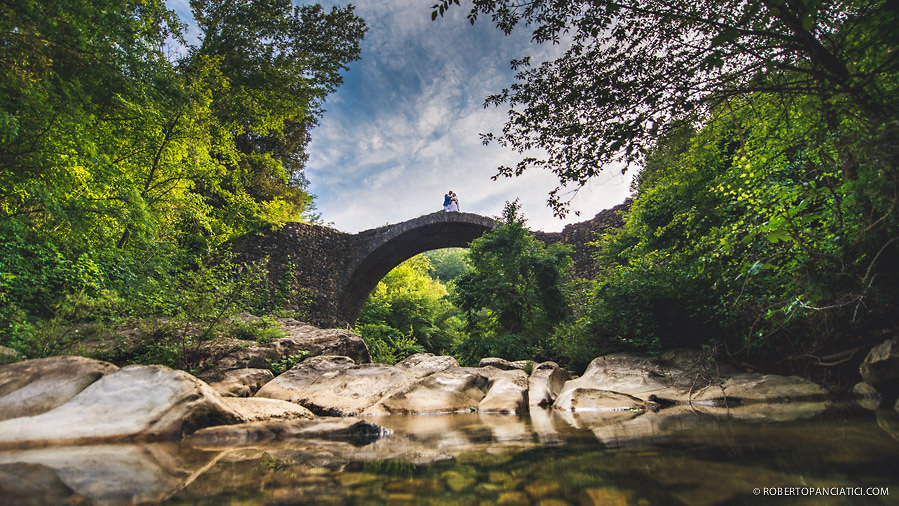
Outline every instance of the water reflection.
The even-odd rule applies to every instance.
[[[756,487],[890,487],[894,503],[899,490],[897,416],[895,411],[872,413],[842,407],[823,412],[824,405],[795,405],[764,416],[744,405],[724,414],[706,408],[672,407],[657,413],[610,412],[570,413],[536,410],[528,418],[494,415],[400,416],[368,418],[369,422],[391,429],[391,434],[368,444],[320,439],[247,440],[237,444],[214,444],[200,438],[176,444],[117,445],[35,449],[0,452],[0,504],[130,504],[168,502],[178,504],[538,504],[545,506],[568,504],[709,504],[757,502],[752,492]],[[810,504],[888,504],[891,497],[799,497]]]

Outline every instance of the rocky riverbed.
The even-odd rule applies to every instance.
[[[134,365],[120,368],[106,362],[75,356],[23,361],[0,366],[0,485],[11,477],[16,464],[37,466],[67,483],[82,480],[76,471],[87,457],[106,459],[121,472],[132,468],[174,478],[144,488],[139,501],[155,501],[188,483],[221,458],[233,459],[269,444],[299,445],[311,461],[320,458],[330,463],[398,458],[427,462],[455,456],[484,442],[514,448],[564,441],[583,432],[613,448],[638,446],[648,439],[678,438],[702,427],[705,419],[782,421],[810,419],[835,403],[827,389],[805,379],[740,371],[690,352],[673,352],[656,359],[622,353],[597,357],[579,378],[554,363],[509,362],[499,358],[484,359],[478,367],[461,367],[453,357],[417,354],[394,365],[374,364],[358,335],[342,330],[322,330],[293,321],[285,337],[266,344],[219,342],[202,349],[207,367],[196,376],[158,365]],[[895,439],[898,425],[894,403],[895,338],[872,351],[861,372],[872,383],[857,386],[861,403],[876,408],[878,425]],[[476,417],[479,429],[469,431],[452,423],[441,429],[450,415]],[[276,377],[266,365],[293,357],[298,363]],[[430,445],[424,443],[437,432],[445,443]],[[462,444],[446,444],[447,437]],[[177,452],[166,449],[177,443]]]

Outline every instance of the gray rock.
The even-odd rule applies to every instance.
[[[877,409],[880,405],[882,400],[881,396],[874,387],[864,382],[858,382],[853,388],[853,393],[855,398],[855,402],[864,408],[872,411]]]
[[[641,399],[627,394],[614,391],[579,387],[569,392],[565,399],[568,402],[556,403],[555,408],[567,411],[587,411],[592,412],[625,411],[637,412],[645,410],[648,406],[647,402]],[[561,395],[559,400],[564,399]]]
[[[608,392],[626,395],[643,403],[642,407],[652,409],[673,404],[734,404],[741,401],[754,402],[781,402],[797,400],[822,400],[828,398],[828,392],[822,387],[804,378],[761,374],[743,373],[716,378],[713,384],[707,372],[688,371],[675,367],[672,361],[658,361],[627,354],[615,354],[597,358],[590,364],[582,377],[566,382],[553,405],[556,410],[579,410],[608,409],[620,400],[622,408],[626,408],[627,402],[624,398],[612,396]],[[634,407],[641,407],[636,401]]]
[[[210,385],[214,390],[224,397],[249,397],[253,395],[264,385],[275,378],[273,374],[269,369],[236,369],[225,372],[222,380]]]
[[[497,357],[488,357],[480,360],[478,367],[480,368],[487,367],[494,367],[503,370],[511,370],[515,369],[520,370],[526,370],[531,361],[523,360],[513,362]]]
[[[371,362],[371,356],[361,336],[347,330],[337,329],[320,329],[290,318],[280,318],[275,320],[286,336],[264,344],[236,339],[223,339],[202,346],[197,352],[198,363],[212,364],[209,368],[199,373],[200,378],[211,383],[223,381],[228,371],[247,368],[268,369],[272,364],[289,360],[307,360],[312,357],[323,355],[347,356],[359,364]],[[244,319],[253,319],[248,314]]]
[[[451,367],[461,369],[453,357],[439,357],[428,354],[418,354],[410,357],[394,366],[370,363],[357,365],[349,357],[324,356],[306,360],[262,387],[255,396],[279,399],[300,404],[316,413],[343,416],[357,415],[367,410],[382,413],[391,409],[404,410],[410,407],[403,401],[404,397],[419,397],[414,386],[428,376]],[[379,404],[381,400],[387,400],[396,396],[388,403],[390,407]],[[444,378],[451,383],[460,378]],[[464,388],[464,382],[455,386]]]
[[[886,398],[893,399],[899,396],[899,337],[894,337],[871,349],[860,366],[859,371],[864,381],[872,386]]]
[[[204,383],[183,371],[177,371],[161,366],[129,366],[96,381],[62,405],[38,415],[11,419],[0,422],[0,447],[42,444],[82,444],[128,440],[174,439],[202,427],[241,422],[241,416],[225,405],[220,396]]]
[[[550,408],[567,380],[571,379],[570,374],[565,370],[561,368],[554,362],[544,362],[535,366],[528,380],[528,393],[529,405],[532,407],[541,407],[546,408]]]
[[[241,419],[251,422],[274,420],[310,419],[315,416],[312,412],[300,405],[281,400],[253,397],[249,398],[237,397],[223,397],[223,404],[240,415]]]
[[[300,404],[318,414],[344,416],[400,413],[411,414],[464,412],[482,409],[498,413],[520,412],[526,397],[526,377],[522,371],[503,371],[493,368],[461,368],[453,357],[416,354],[393,366],[382,364],[355,364],[347,357],[324,356],[308,359],[265,385],[257,392],[256,396],[283,400]]]
[[[478,405],[478,412],[488,414],[521,414],[526,412],[528,404],[528,378],[524,371],[516,369],[508,370],[500,370],[493,367],[482,367],[477,369],[478,373],[490,379],[490,383],[486,394]]]
[[[43,359],[29,360],[0,366],[0,420],[37,415],[57,407],[68,401],[88,386],[107,374],[117,371],[118,367],[109,363],[81,357],[52,357]]]
[[[430,414],[463,412],[476,410],[483,399],[490,383],[489,379],[475,370],[454,366],[418,378],[416,374],[383,392],[380,400],[364,410],[364,414]]]
[[[565,383],[553,405],[554,408],[567,411],[576,409],[591,410],[589,402],[592,398],[601,403],[606,410],[613,397],[603,392],[619,393],[641,401],[661,399],[673,402],[686,402],[689,397],[691,380],[681,369],[667,368],[650,359],[623,353],[597,357],[590,363],[582,376]],[[623,398],[617,398],[624,410],[628,404]]]
[[[731,399],[756,402],[782,402],[800,400],[826,399],[829,391],[809,380],[795,376],[783,376],[767,374],[744,373],[736,375],[726,379],[718,385],[711,385],[701,390],[693,396],[692,401],[701,403],[706,402],[714,403]]]

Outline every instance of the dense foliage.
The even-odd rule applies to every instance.
[[[568,247],[558,243],[546,246],[535,238],[525,227],[525,220],[519,213],[519,207],[517,201],[506,204],[500,225],[471,243],[468,256],[471,269],[456,279],[453,300],[465,316],[466,339],[459,345],[458,352],[463,362],[476,363],[480,357],[499,356],[510,360],[543,359],[548,357],[549,337],[554,327],[568,316],[568,304],[563,281],[571,262]]]
[[[500,135],[486,134],[486,141],[495,140],[524,154],[537,147],[546,152],[546,158],[527,156],[514,167],[500,167],[500,175],[519,174],[531,166],[546,168],[558,174],[561,185],[582,185],[612,161],[639,162],[667,124],[706,120],[716,107],[738,97],[761,93],[776,93],[786,101],[812,97],[831,104],[830,126],[840,124],[839,111],[868,119],[866,134],[882,135],[884,127],[894,139],[897,128],[884,105],[894,94],[894,77],[899,63],[895,51],[899,38],[895,29],[897,11],[896,2],[844,0],[692,0],[558,1],[471,0],[470,22],[486,14],[506,34],[522,25],[531,31],[537,43],[563,43],[567,48],[561,57],[533,67],[527,57],[512,63],[520,71],[514,85],[487,99],[487,104],[510,104],[509,118]],[[433,6],[433,17],[441,15],[458,0],[442,0]],[[559,212],[564,212],[564,200],[557,188],[550,200]]]
[[[355,326],[356,331],[364,338],[374,359],[379,362],[394,363],[414,353],[427,352],[438,354],[451,354],[456,343],[459,339],[462,323],[457,314],[457,310],[447,298],[447,288],[438,280],[430,276],[434,269],[426,256],[418,255],[404,262],[389,272],[378,284],[363,307]]]
[[[487,104],[512,106],[503,132],[484,136],[523,153],[540,147],[546,158],[526,157],[515,167],[500,167],[500,175],[517,175],[533,165],[555,171],[561,184],[581,186],[615,160],[642,166],[634,181],[634,201],[621,233],[603,238],[596,289],[583,285],[572,293],[571,316],[556,331],[555,348],[561,359],[577,364],[581,357],[617,349],[655,352],[681,346],[697,347],[771,369],[817,373],[844,364],[850,371],[883,329],[896,326],[899,247],[897,148],[899,144],[899,40],[895,29],[899,16],[895,2],[839,0],[788,1],[730,0],[648,2],[471,0],[470,21],[486,15],[505,33],[524,25],[537,43],[562,43],[562,56],[533,67],[526,58],[512,63],[520,71],[511,87],[487,99]],[[565,200],[557,188],[549,202],[564,215]],[[432,7],[435,19],[458,0],[443,0]]]
[[[65,0],[45,2],[4,1],[0,16],[0,341],[31,357],[46,352],[34,341],[40,322],[72,318],[72,300],[98,307],[88,313],[103,315],[103,307],[115,303],[114,315],[149,314],[175,316],[170,301],[176,300],[184,276],[202,277],[197,263],[226,240],[242,233],[312,216],[311,199],[303,175],[304,149],[324,99],[341,81],[339,72],[358,56],[365,25],[350,7],[325,10],[318,6],[294,7],[289,0],[265,0],[238,4],[222,1],[191,1],[201,31],[200,44],[177,57],[168,41],[183,41],[181,20],[159,0],[123,1]]]

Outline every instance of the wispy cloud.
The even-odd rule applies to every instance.
[[[558,184],[553,174],[532,171],[519,178],[490,181],[499,165],[516,163],[519,155],[497,146],[483,146],[478,133],[502,129],[506,111],[482,106],[484,98],[512,82],[509,60],[530,54],[538,61],[559,54],[559,47],[531,45],[526,31],[506,37],[483,19],[473,26],[465,20],[465,8],[451,8],[447,18],[431,22],[429,4],[414,0],[379,2],[367,0],[357,3],[357,11],[370,25],[361,60],[353,64],[344,84],[326,104],[327,113],[313,135],[307,174],[324,218],[343,231],[353,232],[404,220],[440,209],[443,194],[450,188],[459,194],[463,210],[498,216],[505,201],[519,197],[531,228],[557,231],[567,223],[591,217],[595,212],[619,203],[627,196],[629,179],[614,168],[579,192],[573,206],[584,215],[559,221],[546,206],[547,193]]]
[[[459,194],[463,210],[492,216],[500,214],[504,201],[519,198],[532,229],[560,230],[565,224],[591,217],[595,212],[621,202],[628,193],[629,178],[612,169],[580,191],[572,207],[584,214],[559,221],[546,206],[547,193],[558,184],[551,173],[530,172],[519,178],[490,181],[498,166],[514,164],[519,156],[509,150],[480,144],[479,133],[500,130],[505,120],[504,110],[482,108],[484,98],[512,82],[509,60],[530,54],[537,61],[558,55],[559,47],[531,45],[525,31],[506,37],[485,19],[472,26],[465,20],[466,9],[459,7],[450,9],[446,18],[431,22],[429,3],[418,0],[362,1],[353,2],[369,26],[361,61],[353,63],[342,87],[327,99],[325,116],[313,132],[307,174],[324,220],[345,231],[352,232],[401,221],[440,209],[443,195],[450,188]],[[167,5],[191,22],[189,0],[167,0]],[[187,41],[196,43],[199,32],[195,25],[188,26]],[[345,3],[328,0],[325,5]]]

